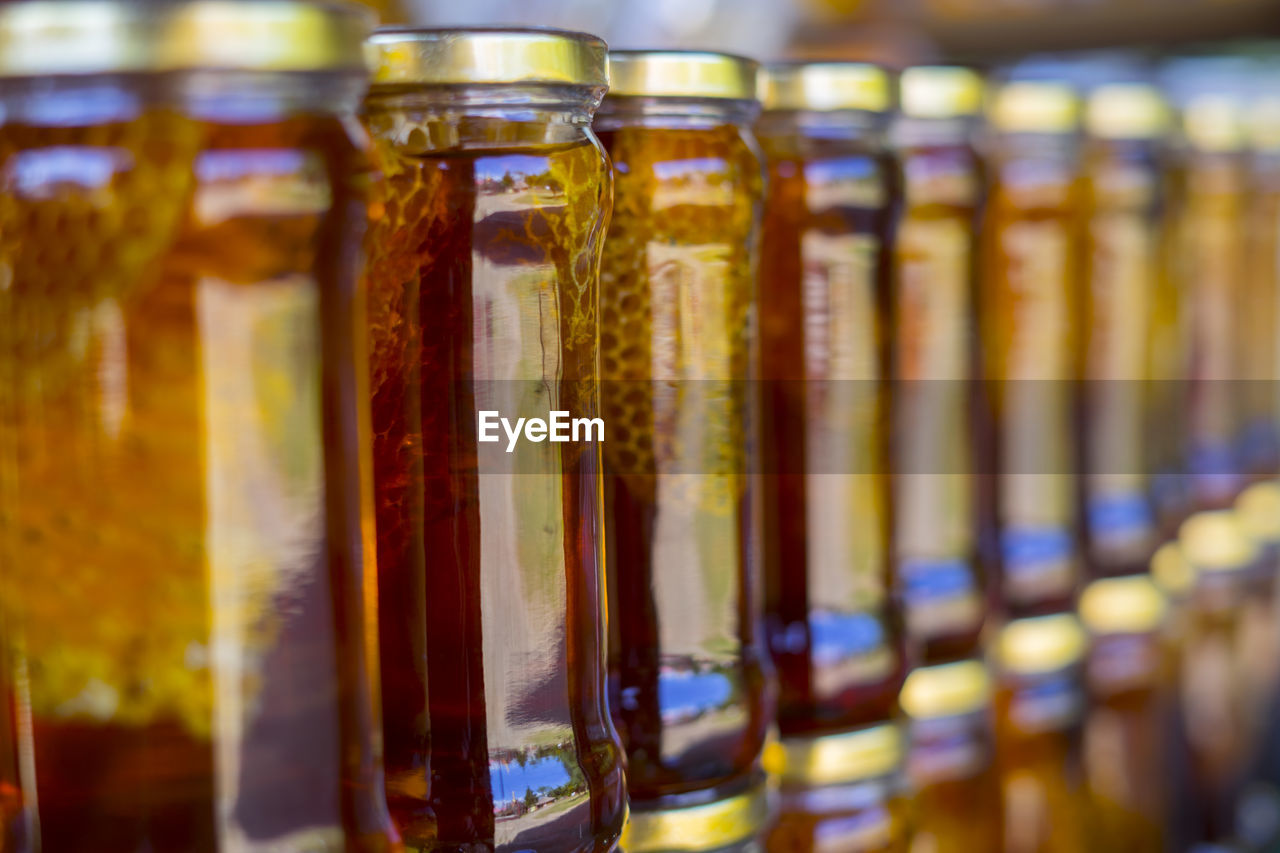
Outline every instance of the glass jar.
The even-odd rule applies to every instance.
[[[909,721],[908,774],[912,790],[912,844],[937,853],[967,853],[979,850],[1000,851],[1004,829],[1000,782],[995,762],[992,687],[988,668],[981,660],[969,660],[918,668],[907,677],[900,700]]]
[[[1259,549],[1259,558],[1249,570],[1245,579],[1244,600],[1239,604],[1237,616],[1241,621],[1241,660],[1248,691],[1249,729],[1251,741],[1260,746],[1272,733],[1278,723],[1273,719],[1275,704],[1280,698],[1280,580],[1277,576],[1280,571],[1280,485],[1273,481],[1263,481],[1247,487],[1236,500],[1234,511],[1244,531]]]
[[[368,242],[375,495],[387,790],[392,813],[408,843],[419,849],[606,851],[615,847],[626,813],[621,750],[606,710],[600,474],[598,273],[612,183],[606,158],[589,125],[607,83],[606,47],[595,37],[549,30],[381,30],[369,41],[376,71],[364,114],[384,177]]]
[[[756,506],[746,454],[754,432],[749,384],[755,275],[754,254],[763,176],[749,126],[756,113],[754,63],[717,53],[616,52],[610,54],[610,91],[594,124],[614,164],[615,202],[604,253],[601,286],[605,492],[611,642],[609,646],[612,709],[627,751],[632,817],[622,846],[630,853],[661,849],[713,849],[756,834],[764,815],[754,812],[713,838],[698,830],[700,806],[760,798],[762,748],[773,715],[768,662],[760,631]]]
[[[1166,640],[1167,599],[1146,574],[1095,580],[1083,590],[1078,611],[1091,640],[1085,664],[1086,689],[1090,700],[1084,723],[1084,763],[1100,851],[1159,853],[1173,846],[1167,836],[1176,773],[1181,769],[1172,761],[1170,724],[1174,721],[1172,702],[1176,700],[1173,650]]]
[[[1243,331],[1243,314],[1237,310],[1245,293],[1244,250],[1246,188],[1249,180],[1244,150],[1245,136],[1239,104],[1227,96],[1205,95],[1191,99],[1183,108],[1182,193],[1177,230],[1179,284],[1185,295],[1189,357],[1189,406],[1179,415],[1187,424],[1191,504],[1195,510],[1228,509],[1244,484],[1237,444],[1243,421],[1242,367],[1237,342]]]
[[[910,805],[902,772],[903,749],[901,731],[896,723],[880,723],[862,729],[786,745],[777,767],[780,780],[778,818],[766,836],[769,853],[904,853],[910,845]]]
[[[997,670],[996,715],[996,751],[1001,783],[1004,819],[1004,850],[1010,853],[1072,853],[1096,849],[1083,764],[1081,737],[1085,698],[1081,671],[1087,638],[1074,614],[1055,614],[1010,621],[998,633],[995,650]]]
[[[923,663],[962,659],[977,654],[985,612],[985,586],[978,544],[978,478],[974,420],[980,387],[974,380],[976,231],[983,193],[981,167],[972,139],[983,101],[983,84],[976,72],[960,67],[924,66],[906,69],[901,76],[901,114],[893,133],[904,180],[904,208],[896,239],[891,316],[894,457],[893,472],[893,580],[902,605],[908,637]]]
[[[813,63],[770,66],[761,73],[760,91],[764,109],[756,129],[765,157],[769,182],[761,241],[759,349],[766,629],[779,681],[778,723],[783,738],[809,737],[883,721],[893,715],[905,668],[902,634],[888,589],[889,522],[886,341],[891,237],[899,202],[895,165],[885,147],[884,130],[895,99],[890,74],[876,66],[856,63]]]
[[[1158,288],[1162,192],[1162,138],[1168,126],[1167,109],[1157,89],[1141,84],[1112,84],[1099,87],[1089,94],[1085,115],[1087,137],[1083,154],[1083,265],[1080,301],[1080,414],[1082,426],[1081,523],[1083,556],[1093,576],[1143,573],[1159,540],[1144,457],[1147,426],[1149,321]]]
[[[390,850],[398,847],[382,798],[372,626],[371,559],[362,542],[368,500],[363,301],[356,286],[368,180],[366,141],[353,118],[365,78],[361,43],[369,23],[351,9],[300,2],[180,2],[157,5],[93,0],[84,3],[18,2],[0,9],[0,157],[4,186],[0,199],[0,505],[3,518],[0,624],[8,649],[0,684],[11,693],[1,755],[6,846],[46,851]]]
[[[1075,156],[1078,102],[1071,89],[1058,83],[1027,81],[1006,84],[995,92],[990,106],[989,195],[984,227],[983,267],[979,297],[982,373],[990,388],[993,417],[994,523],[999,544],[1002,606],[1012,617],[1070,609],[1079,575],[1077,542],[1072,380],[1075,374],[1077,330],[1073,319],[1077,281],[1079,202]]]

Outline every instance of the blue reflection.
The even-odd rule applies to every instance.
[[[503,761],[491,761],[489,771],[494,802],[502,802],[524,797],[527,792],[542,793],[569,785],[573,779],[560,756],[550,755],[545,757],[528,760],[522,765],[517,760]]]
[[[316,170],[320,163],[313,153],[287,149],[231,149],[205,151],[198,156],[195,169],[198,178],[205,183],[240,180],[247,177],[267,175],[291,176]]]
[[[99,189],[107,187],[117,174],[129,171],[133,166],[133,156],[126,150],[112,147],[74,146],[69,145],[47,147],[16,152],[8,163],[8,182],[18,196],[30,199],[50,198],[59,186],[73,185],[84,189]]]
[[[730,704],[734,696],[733,682],[724,672],[714,670],[702,672],[664,667],[660,675],[658,686],[659,704],[664,722],[670,723],[691,720]]]
[[[509,154],[498,156],[476,158],[475,163],[475,180],[478,185],[501,185],[505,189],[512,189],[524,184],[530,175],[543,175],[549,171],[548,158],[541,156]]]
[[[805,170],[806,178],[815,183],[831,183],[866,180],[876,178],[878,165],[874,159],[869,157],[857,157],[816,161],[806,165]]]
[[[1015,571],[1020,567],[1041,565],[1067,559],[1071,554],[1071,539],[1068,531],[1060,528],[1012,528],[1004,531],[1002,538],[1002,555],[1005,563],[1006,571]]]
[[[849,658],[869,654],[885,646],[887,640],[883,626],[874,614],[865,612],[841,613],[818,611],[811,614],[810,621],[811,646],[813,659],[820,665],[836,663]]]
[[[659,181],[674,181],[684,179],[702,179],[709,175],[728,173],[728,166],[724,158],[712,157],[658,161],[653,164],[654,173]]]

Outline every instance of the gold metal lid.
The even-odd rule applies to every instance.
[[[1016,674],[1029,675],[1050,673],[1072,665],[1079,661],[1086,649],[1086,636],[1075,614],[1057,614],[1047,616],[1019,619],[1004,626],[999,635],[997,650],[1000,664],[1006,670]]]
[[[1075,132],[1079,121],[1080,102],[1076,92],[1067,84],[1048,81],[1018,81],[1008,83],[995,90],[988,111],[989,118],[995,130],[1011,133],[1061,134]]]
[[[901,110],[904,115],[914,118],[939,119],[975,116],[981,114],[984,91],[984,84],[981,75],[972,69],[956,66],[919,66],[905,69],[900,76]]]
[[[1079,604],[1080,617],[1086,628],[1094,634],[1147,633],[1159,629],[1167,610],[1167,599],[1150,577],[1145,575],[1130,576],[1099,579],[1089,584],[1082,593]]]
[[[884,776],[894,772],[899,768],[904,754],[901,732],[896,724],[885,723],[849,732],[805,738],[785,738],[780,742],[781,749],[771,769],[786,783],[820,786],[846,784]]]
[[[1184,105],[1182,117],[1183,132],[1187,141],[1193,148],[1204,151],[1228,153],[1242,150],[1246,141],[1246,130],[1241,105],[1234,97],[1222,94],[1206,94],[1193,98]]]
[[[1152,578],[1168,595],[1177,597],[1186,594],[1194,585],[1196,573],[1194,568],[1186,557],[1179,542],[1171,541],[1160,546],[1152,557],[1150,571]]]
[[[1257,151],[1276,152],[1280,151],[1280,95],[1264,95],[1249,106],[1249,134],[1251,147]]]
[[[770,816],[768,784],[762,783],[751,790],[739,795],[707,804],[678,809],[648,811],[632,809],[623,830],[619,846],[628,853],[663,853],[674,850],[696,853],[721,849],[754,837],[763,829]]]
[[[1245,489],[1237,499],[1235,508],[1245,532],[1257,541],[1269,543],[1280,543],[1280,483],[1272,482],[1257,483]]]
[[[1198,513],[1185,521],[1179,530],[1179,539],[1184,555],[1197,572],[1229,571],[1249,568],[1259,555],[1257,545],[1248,534],[1238,515],[1229,509]]]
[[[1096,137],[1107,139],[1153,139],[1161,137],[1168,129],[1170,116],[1166,102],[1155,87],[1139,83],[1119,83],[1100,86],[1090,93],[1086,102],[1085,123],[1087,132]]]
[[[587,34],[550,29],[522,28],[431,29],[408,27],[391,27],[377,30],[367,41],[366,54],[374,85],[522,84],[537,83],[602,87],[608,85],[607,46],[600,38]]]
[[[900,695],[900,703],[904,711],[916,720],[956,716],[976,712],[990,703],[991,682],[985,665],[979,661],[970,660],[932,666],[915,670],[907,677]]]
[[[892,79],[888,70],[869,63],[843,62],[777,63],[759,71],[758,92],[760,102],[765,110],[827,111],[854,110],[878,113],[890,110],[894,104]]]
[[[611,51],[608,56],[610,96],[693,98],[751,100],[756,98],[758,64],[752,60],[728,54],[709,52],[671,51]]]
[[[145,3],[134,0],[21,0],[13,3],[0,3],[0,77],[13,77],[206,70],[282,71],[364,70],[362,41],[375,23],[370,11],[345,4],[294,0],[187,0],[183,2]]]

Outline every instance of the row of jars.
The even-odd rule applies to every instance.
[[[1277,520],[1271,383],[1231,383],[1274,342],[1274,228],[1243,239],[1245,203],[1275,223],[1274,174],[1249,171],[1229,103],[1203,103],[1171,149],[1160,96],[1143,86],[1105,86],[1089,98],[1082,149],[1076,94],[1058,83],[1010,83],[987,96],[970,70],[828,63],[769,66],[712,53],[612,52],[592,36],[528,30],[378,30],[346,7],[296,1],[18,2],[0,7],[0,507],[0,851],[582,851],[1143,850],[1226,837],[1273,680],[1271,592]]]

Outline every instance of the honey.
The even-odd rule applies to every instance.
[[[755,242],[760,212],[762,173],[748,126],[755,112],[753,63],[716,53],[616,52],[610,55],[611,88],[594,125],[614,165],[614,206],[602,264],[600,305],[605,437],[603,452],[610,617],[610,702],[627,752],[632,821],[622,845],[631,853],[668,848],[664,839],[677,838],[677,849],[709,849],[741,842],[757,832],[764,815],[741,809],[762,784],[761,756],[772,713],[769,668],[760,630],[754,492],[745,454],[754,432],[750,377]],[[713,803],[737,816],[715,837],[672,829],[697,819],[696,807]]]
[[[195,1],[142,10],[126,3],[15,3],[0,11],[4,116],[0,144],[5,187],[0,196],[0,366],[0,468],[4,573],[0,581],[1,714],[0,809],[5,850],[214,851],[228,846],[382,851],[398,847],[382,802],[372,650],[365,641],[373,610],[362,540],[368,422],[358,415],[364,378],[362,302],[355,283],[369,169],[364,139],[350,131],[363,73],[361,43],[368,22],[355,13],[300,2],[224,4]]]
[[[605,82],[605,46],[596,38],[549,30],[380,30],[370,42],[377,68],[365,115],[382,175],[368,242],[372,412],[387,795],[393,817],[411,849],[608,850],[615,848],[626,811],[620,748],[605,709],[601,512],[599,444],[585,440],[551,443],[484,444],[481,413],[546,418],[552,410],[590,418],[599,415],[597,295],[600,251],[612,184],[604,153],[587,129]],[[536,103],[536,108],[508,108],[514,98]]]

